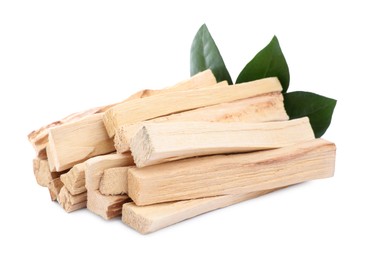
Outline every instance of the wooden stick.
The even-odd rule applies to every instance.
[[[284,107],[282,94],[278,92],[268,94],[221,104],[205,107],[157,118],[145,121],[146,122],[182,122],[195,121],[218,122],[259,122],[284,121],[289,119]],[[130,140],[137,132],[141,126],[141,122],[133,124],[122,125],[117,132],[114,138],[115,147],[118,153],[123,153],[130,150]]]
[[[85,171],[86,187],[88,191],[93,190],[98,190],[100,186],[100,182],[105,170],[110,168],[130,166],[134,165],[133,159],[130,153],[124,154],[112,154],[101,156],[95,157],[90,159],[86,162]]]
[[[133,165],[133,160],[130,154],[112,154],[108,155],[100,156],[89,159],[86,163],[85,168],[85,174],[87,193],[87,209],[96,214],[101,216],[106,219],[110,219],[116,216],[121,215],[122,204],[129,201],[129,197],[126,195],[106,196],[101,194],[99,190],[100,182],[105,170],[110,168],[128,166]]]
[[[44,159],[36,158],[33,161],[33,170],[36,180],[39,185],[44,187],[48,187],[48,185],[53,179],[57,178],[61,177],[59,176],[65,172],[52,172],[50,171],[48,161]]]
[[[223,208],[238,203],[264,195],[273,191],[273,190],[252,192],[243,194],[229,195],[206,198],[163,203],[159,204],[144,206],[138,206],[132,202],[124,204],[122,211],[122,221],[134,229],[143,234],[150,233],[199,215],[208,212],[221,208]]]
[[[127,192],[127,174],[128,170],[130,167],[128,166],[126,167],[118,167],[106,169],[103,174],[100,181],[99,191],[100,191],[102,195],[117,195],[126,194]]]
[[[117,104],[110,104],[110,105],[94,108],[79,113],[75,113],[66,117],[65,118],[47,125],[37,130],[31,132],[28,136],[29,140],[33,146],[39,158],[43,159],[47,159],[46,149],[48,142],[48,133],[51,128],[62,125],[68,123],[75,122],[83,119],[88,116],[99,113],[103,113],[111,107]],[[215,84],[216,80],[213,74],[210,70],[206,70],[194,76],[187,80],[181,82],[171,87],[166,88],[161,90],[143,90],[136,93],[131,96],[125,100],[121,102],[121,103],[135,99],[138,99],[167,92],[171,92],[179,90],[184,90],[200,88],[207,87]]]
[[[102,121],[103,114],[95,114],[78,121],[49,129],[49,150],[47,150],[47,155],[49,160],[55,167],[57,171],[65,170],[70,168],[74,165],[97,155],[109,153],[115,150],[112,140],[108,137]]]
[[[180,122],[158,123],[147,123],[143,124],[141,130],[131,139],[131,149],[134,160],[137,167],[142,167],[191,157],[218,154],[224,154],[246,152],[278,148],[292,145],[302,142],[309,141],[315,138],[312,128],[307,117],[302,118],[289,121],[260,123],[245,123],[237,122],[227,123],[205,122]]]
[[[183,90],[190,90],[203,88],[211,86],[216,84],[217,82],[215,77],[211,70],[208,69],[195,75],[190,78],[186,80],[184,80],[172,86],[161,89],[156,90],[146,89],[138,92],[133,95],[124,101],[124,102],[132,100],[137,99],[148,97],[156,95]]]
[[[77,164],[70,169],[66,174],[61,175],[60,179],[63,183],[65,187],[71,195],[76,195],[81,194],[86,192],[85,181],[85,162],[83,163]]]
[[[63,186],[60,190],[59,195],[58,193],[57,199],[59,203],[64,209],[65,211],[69,213],[86,207],[87,203],[87,192],[82,193],[77,195],[73,195],[69,192],[65,186]]]
[[[117,105],[105,112],[103,119],[109,136],[113,137],[115,133],[122,125],[135,123],[146,120],[162,116],[197,108],[248,98],[268,93],[280,91],[283,90],[277,78],[267,78],[251,82],[239,84],[228,89],[227,87],[219,86],[214,86],[207,88],[187,91],[168,93],[149,97],[142,100],[134,100]]]
[[[56,121],[40,128],[40,129],[31,132],[28,136],[28,138],[30,142],[34,148],[36,152],[38,157],[42,159],[46,159],[47,158],[46,151],[46,147],[48,143],[48,130],[51,128],[68,123],[77,121],[89,115],[91,115],[99,112],[104,109],[102,108],[104,107],[96,107],[98,108],[94,108],[81,112],[72,114],[58,121]]]
[[[63,187],[63,183],[61,182],[60,178],[55,178],[57,179],[53,179],[48,185],[48,187],[50,195],[52,201],[55,201],[57,198],[59,194],[62,187]]]
[[[88,193],[87,207],[90,211],[102,217],[107,220],[108,220],[121,215],[122,211],[122,206],[123,204],[131,201],[129,197],[126,195],[107,196],[103,195],[97,190],[88,190],[87,195]]]
[[[335,155],[335,144],[321,139],[314,140],[282,148],[264,151],[241,154],[208,156],[198,158],[194,158],[141,168],[131,168],[128,172],[128,194],[138,206],[164,202],[231,194],[242,194],[250,192],[277,188],[315,179],[331,177],[334,173]]]

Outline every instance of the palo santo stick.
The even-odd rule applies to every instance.
[[[69,192],[65,186],[63,186],[60,191],[58,195],[57,199],[59,203],[64,209],[65,211],[69,213],[86,207],[87,203],[87,192],[82,193],[77,195],[73,195],[69,193]]]
[[[46,147],[48,143],[48,131],[49,129],[66,123],[78,121],[78,120],[87,116],[90,115],[100,112],[104,109],[103,108],[97,107],[98,108],[94,108],[81,112],[72,114],[60,120],[47,125],[42,127],[39,129],[31,132],[28,136],[28,138],[34,148],[36,152],[38,157],[42,159],[46,159],[47,158],[46,151]]]
[[[106,169],[103,174],[101,178],[99,189],[102,195],[118,195],[127,193],[127,175],[128,169],[131,167],[116,167],[114,168]]]
[[[155,95],[178,91],[183,90],[190,90],[203,88],[211,86],[216,84],[217,82],[215,77],[211,70],[208,69],[195,75],[188,79],[180,82],[173,86],[162,89],[156,90],[145,89],[136,93],[124,101],[124,102],[132,100],[137,99],[148,97]]]
[[[33,146],[39,158],[45,159],[47,158],[46,149],[48,142],[48,132],[50,128],[61,125],[81,120],[87,116],[95,114],[104,112],[116,104],[112,104],[106,106],[94,108],[79,113],[75,113],[66,117],[63,119],[52,123],[32,132],[28,136],[29,140]],[[181,82],[171,87],[166,88],[161,90],[143,90],[136,93],[131,96],[122,102],[130,101],[128,100],[138,99],[167,92],[170,92],[180,90],[185,90],[208,87],[215,84],[216,80],[211,70],[207,70],[197,74],[189,79]]]
[[[85,171],[86,187],[88,191],[93,190],[98,190],[100,186],[100,182],[105,170],[110,168],[130,166],[134,165],[133,159],[130,153],[124,154],[112,154],[101,156],[95,157],[90,159],[86,162]]]
[[[130,124],[162,116],[197,108],[248,98],[282,90],[279,80],[276,78],[267,78],[246,83],[239,84],[228,89],[222,86],[213,86],[208,88],[185,91],[180,91],[148,97],[143,100],[139,99],[134,100],[117,105],[106,111],[103,119],[108,133],[110,137],[114,136],[116,131],[124,124]]]
[[[115,150],[112,140],[108,136],[105,130],[102,120],[102,113],[88,116],[81,120],[49,129],[49,148],[47,151],[48,159],[55,167],[57,171],[65,170],[70,168],[74,165],[97,155],[109,153]]]
[[[208,156],[198,158],[194,158],[141,168],[130,168],[128,174],[128,194],[138,206],[164,202],[233,194],[242,194],[250,192],[277,188],[315,179],[331,177],[334,173],[335,155],[335,144],[318,138],[314,140],[282,148],[264,151],[241,154]]]
[[[102,217],[107,220],[108,220],[121,215],[122,211],[122,207],[124,203],[129,202],[131,201],[129,197],[127,195],[123,195],[107,196],[100,194],[99,190],[95,190],[89,191],[89,189],[87,193],[88,195],[87,208],[92,212]]]
[[[110,168],[128,166],[133,165],[133,160],[130,154],[112,154],[108,155],[100,156],[89,159],[86,163],[85,174],[87,193],[87,208],[92,212],[103,217],[103,218],[108,219],[112,218],[116,216],[121,215],[122,204],[128,201],[129,197],[126,195],[106,196],[101,194],[99,191],[100,182],[105,170]]]
[[[37,182],[40,186],[47,187],[50,182],[51,181],[56,178],[59,178],[60,176],[63,172],[52,172],[50,171],[48,161],[44,159],[36,158],[33,161],[33,171]]]
[[[261,196],[274,191],[272,190],[266,190],[264,191],[259,191],[242,194],[228,195],[206,198],[197,199],[163,203],[145,206],[138,206],[132,202],[124,204],[122,211],[122,221],[134,229],[143,234],[147,234],[199,215],[208,212]]]
[[[57,198],[59,194],[62,187],[63,187],[63,183],[61,182],[60,178],[55,178],[57,179],[53,179],[48,185],[48,187],[50,195],[52,201],[55,201]]]
[[[71,195],[77,195],[86,192],[85,181],[85,162],[83,163],[77,164],[70,169],[67,173],[62,175],[60,178],[64,185]]]
[[[182,122],[193,121],[220,122],[259,122],[284,121],[289,119],[284,107],[282,92],[275,92],[250,98],[235,101],[196,109],[149,120],[144,122]],[[123,125],[117,132],[114,139],[115,147],[118,153],[122,153],[130,150],[130,140],[137,132],[141,128],[141,123]]]
[[[314,139],[314,134],[308,118],[302,118],[288,121],[260,123],[245,123],[237,122],[227,123],[205,122],[180,122],[158,123],[144,123],[140,131],[131,139],[131,150],[135,163],[139,167],[144,167],[150,165],[192,157],[216,154],[224,154],[246,152],[279,148]]]

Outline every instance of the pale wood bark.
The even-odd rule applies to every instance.
[[[128,170],[130,167],[128,166],[126,167],[117,167],[104,170],[104,172],[101,178],[100,182],[99,191],[100,191],[102,195],[117,195],[126,194],[127,192],[127,174]]]
[[[165,202],[221,195],[240,194],[256,191],[276,188],[315,179],[331,177],[334,173],[335,157],[335,145],[325,140],[317,139],[282,148],[264,151],[241,154],[208,156],[188,159],[140,168],[130,168],[128,174],[128,194],[138,206]]]
[[[122,221],[134,229],[143,234],[147,234],[161,229],[201,214],[225,207],[251,199],[264,195],[273,191],[274,190],[267,190],[263,191],[259,191],[242,194],[228,195],[204,198],[157,204],[145,206],[138,206],[132,202],[124,204],[122,211]]]
[[[230,90],[226,87],[220,86],[213,86],[208,88],[185,91],[180,91],[148,97],[143,100],[135,99],[115,106],[105,112],[103,119],[108,133],[110,137],[114,136],[116,132],[122,125],[135,123],[146,120],[175,113],[202,107],[243,99],[269,93],[283,90],[277,78],[267,78],[251,82],[234,85]]]
[[[63,174],[60,178],[64,185],[71,195],[76,195],[87,192],[86,191],[85,182],[85,162],[83,163],[77,164],[72,167],[67,173]]]
[[[84,192],[76,195],[72,195],[64,185],[60,190],[59,195],[58,193],[57,199],[59,203],[63,208],[65,211],[69,213],[86,207],[87,203],[87,192]]]
[[[157,123],[144,123],[141,128],[131,141],[131,150],[135,163],[138,167],[142,167],[187,158],[199,156],[257,151],[278,148],[292,145],[314,139],[314,134],[308,118],[303,118],[280,122],[252,123],[233,122],[229,123],[207,122],[179,122]]]
[[[289,118],[284,108],[283,97],[280,91],[272,93],[226,103],[219,104],[196,109],[157,118],[133,124],[122,125],[118,130],[114,138],[115,147],[118,153],[123,153],[130,150],[130,140],[140,128],[142,123],[147,122],[188,122],[192,121],[219,122],[260,122],[283,121],[290,119]]]

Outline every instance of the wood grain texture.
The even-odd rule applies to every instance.
[[[264,151],[240,154],[208,156],[188,159],[140,168],[131,168],[128,172],[128,193],[135,203],[140,206],[164,202],[233,194],[240,194],[286,186],[310,180],[329,177],[333,176],[335,163],[335,144],[322,139],[317,139],[310,141],[276,149]]]
[[[278,148],[292,145],[314,139],[314,133],[307,117],[303,118],[280,122],[252,123],[233,122],[229,123],[207,122],[178,122],[156,123],[144,123],[141,128],[131,140],[131,151],[137,168],[191,157],[219,154],[224,154],[246,152]]]
[[[67,173],[63,174],[60,178],[64,185],[71,195],[76,195],[87,192],[86,191],[85,182],[85,162],[83,163],[77,164],[72,167]]]
[[[59,195],[58,193],[57,199],[59,203],[63,208],[65,211],[69,213],[86,207],[87,203],[87,192],[84,192],[76,195],[72,195],[67,189],[64,185],[60,190]]]
[[[49,182],[56,178],[59,178],[61,174],[65,173],[63,172],[51,172],[49,168],[49,165],[47,159],[34,158],[33,163],[33,171],[37,182],[40,186],[44,187],[48,187]]]
[[[120,195],[110,196],[102,195],[99,190],[101,180],[105,170],[112,168],[129,166],[133,165],[133,160],[130,154],[129,153],[125,154],[113,154],[95,157],[88,160],[85,165],[85,174],[87,193],[87,208],[92,212],[103,217],[105,219],[110,219],[117,216],[121,215],[122,205],[124,203],[130,201],[129,197],[126,195]]]
[[[85,168],[85,172],[86,186],[87,190],[99,190],[100,182],[105,170],[108,169],[118,167],[133,166],[134,164],[133,159],[130,153],[124,154],[111,154],[102,156],[98,156],[90,159],[86,162]]]
[[[46,148],[48,144],[48,139],[49,129],[72,122],[76,122],[83,119],[88,116],[99,113],[103,113],[110,108],[118,104],[111,104],[104,106],[94,108],[84,111],[72,114],[62,119],[49,124],[31,132],[28,136],[30,142],[34,148],[39,158],[43,159],[47,158]],[[155,95],[161,94],[165,92],[170,92],[178,90],[201,88],[213,85],[217,82],[213,74],[210,70],[207,70],[202,72],[187,80],[182,81],[175,85],[164,89],[156,90],[152,90],[146,89],[138,92],[132,95],[128,98],[121,102],[121,103],[135,99],[139,99]]]
[[[284,108],[283,97],[279,91],[245,99],[195,109],[183,112],[161,117],[133,124],[122,125],[118,130],[114,138],[115,147],[118,153],[123,153],[130,150],[130,141],[131,139],[141,127],[142,123],[149,122],[159,123],[160,122],[231,122],[260,122],[283,121],[290,119],[289,118]]]
[[[100,191],[102,195],[117,195],[126,194],[127,192],[127,175],[128,169],[131,167],[127,166],[129,167],[118,167],[106,169],[103,174],[100,181],[99,191]]]
[[[277,78],[267,78],[251,82],[243,83],[231,87],[230,91],[226,86],[217,85],[202,89],[198,89],[186,91],[180,91],[148,97],[143,100],[133,100],[113,107],[105,112],[103,119],[108,133],[110,137],[114,136],[116,132],[122,125],[135,123],[154,118],[193,109],[233,101],[252,97],[283,90]]]
[[[51,199],[53,201],[57,200],[58,194],[59,196],[60,191],[63,186],[63,184],[60,179],[61,178],[54,178],[48,185],[48,187]]]
[[[48,160],[53,162],[57,171],[67,170],[76,164],[98,155],[109,153],[115,150],[112,140],[107,135],[102,119],[103,114],[99,114],[91,115],[81,120],[49,129],[49,148],[47,151]]]
[[[127,195],[121,195],[109,196],[103,195],[97,190],[88,190],[88,195],[87,206],[88,210],[100,216],[106,220],[109,220],[118,216],[122,215],[122,206],[123,204],[131,201]]]
[[[145,206],[138,206],[132,202],[124,204],[122,212],[122,221],[134,229],[143,234],[147,234],[161,229],[185,220],[217,209],[222,208],[238,203],[264,195],[273,191],[274,190],[266,190],[264,191],[260,191],[241,194],[219,196],[213,197],[163,203]]]

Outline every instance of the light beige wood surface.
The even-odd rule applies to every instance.
[[[61,174],[65,173],[63,172],[51,172],[49,168],[49,165],[47,159],[34,158],[33,163],[33,170],[36,180],[39,185],[43,187],[47,187],[50,181],[51,181],[56,178],[59,178]]]
[[[58,193],[57,199],[59,203],[63,208],[65,211],[69,213],[86,207],[87,203],[87,192],[84,192],[80,194],[74,195],[73,195],[69,192],[65,186],[63,186],[60,190],[59,195]]]
[[[83,119],[88,116],[99,113],[103,113],[107,110],[113,106],[118,104],[110,104],[110,105],[88,109],[88,110],[72,114],[60,120],[44,126],[37,130],[31,132],[28,136],[28,138],[37,153],[37,157],[43,159],[47,158],[46,148],[48,143],[48,139],[49,129],[58,126],[68,123],[75,122]],[[146,90],[139,91],[120,103],[136,99],[138,99],[167,92],[171,92],[179,90],[185,90],[208,87],[215,84],[216,80],[211,70],[207,70],[199,73],[187,80],[182,81],[173,86],[164,89],[154,90],[144,89]]]
[[[122,212],[122,221],[134,229],[143,234],[150,233],[204,213],[208,212],[261,196],[274,191],[272,190],[267,190],[263,191],[259,191],[242,194],[228,195],[204,198],[157,204],[145,206],[138,206],[132,202],[124,204]]]
[[[134,164],[133,159],[130,153],[126,153],[124,154],[111,154],[102,156],[98,156],[90,159],[86,162],[85,168],[85,172],[86,186],[87,190],[99,190],[100,182],[105,170],[108,169],[118,167],[133,166]]]
[[[55,201],[57,198],[59,194],[62,187],[63,187],[63,183],[61,182],[60,178],[56,178],[49,182],[48,187],[50,195],[52,201]]]
[[[103,195],[97,190],[88,190],[88,194],[87,207],[90,211],[100,216],[106,220],[108,220],[121,215],[122,211],[122,206],[123,204],[131,201],[127,195],[121,195],[109,196]]]
[[[96,108],[88,109],[88,110],[72,114],[62,119],[49,124],[40,128],[40,129],[32,131],[28,136],[28,138],[30,142],[35,150],[38,157],[42,159],[46,159],[47,158],[46,151],[46,147],[48,143],[48,133],[49,129],[63,124],[77,121],[89,115],[91,115],[99,112],[104,109],[102,107],[98,107]]]
[[[102,195],[117,195],[126,194],[127,192],[127,174],[128,170],[130,167],[128,166],[126,167],[119,167],[111,168],[104,170],[104,172],[101,178],[99,189]]]
[[[333,176],[335,163],[335,144],[322,139],[314,139],[314,140],[282,148],[270,150],[240,154],[208,156],[188,159],[140,168],[131,168],[128,172],[128,194],[138,206],[165,202],[221,195],[240,194],[286,186],[310,180],[324,178]]]
[[[105,112],[103,119],[108,133],[110,137],[114,136],[116,131],[124,124],[130,124],[162,116],[206,106],[218,104],[252,97],[268,93],[276,92],[283,90],[277,78],[267,78],[251,82],[243,83],[233,86],[232,85],[230,90],[224,86],[212,86],[207,88],[161,94],[141,99],[132,100],[115,106]]]
[[[111,154],[102,156],[98,156],[90,159],[86,162],[85,167],[85,176],[87,192],[87,208],[92,212],[106,219],[110,219],[116,216],[121,216],[122,204],[129,201],[129,197],[126,195],[120,195],[110,196],[102,195],[99,190],[101,179],[103,175],[105,170],[112,168],[129,166],[133,165],[133,160],[130,154],[128,153],[126,154]]]
[[[102,121],[103,114],[99,113],[100,114],[91,115],[86,117],[81,120],[49,129],[49,148],[47,151],[48,160],[54,165],[57,171],[67,170],[76,164],[98,155],[109,153],[115,150],[112,140],[108,137]]]
[[[60,178],[64,185],[71,195],[77,195],[86,192],[85,181],[85,162],[83,163],[77,164],[72,167],[68,172],[60,176]]]
[[[142,167],[192,157],[217,154],[223,154],[247,152],[277,148],[288,146],[314,139],[314,134],[308,118],[304,117],[299,119],[279,122],[253,123],[232,122],[228,123],[208,122],[178,122],[156,123],[144,123],[141,128],[131,140],[131,150],[135,163],[138,167]]]
[[[280,91],[254,97],[210,106],[161,117],[133,124],[122,125],[118,130],[114,138],[115,147],[118,153],[122,153],[130,150],[130,140],[136,133],[144,122],[191,122],[195,121],[218,122],[260,122],[283,121],[290,119],[289,118],[284,108],[283,97]]]

